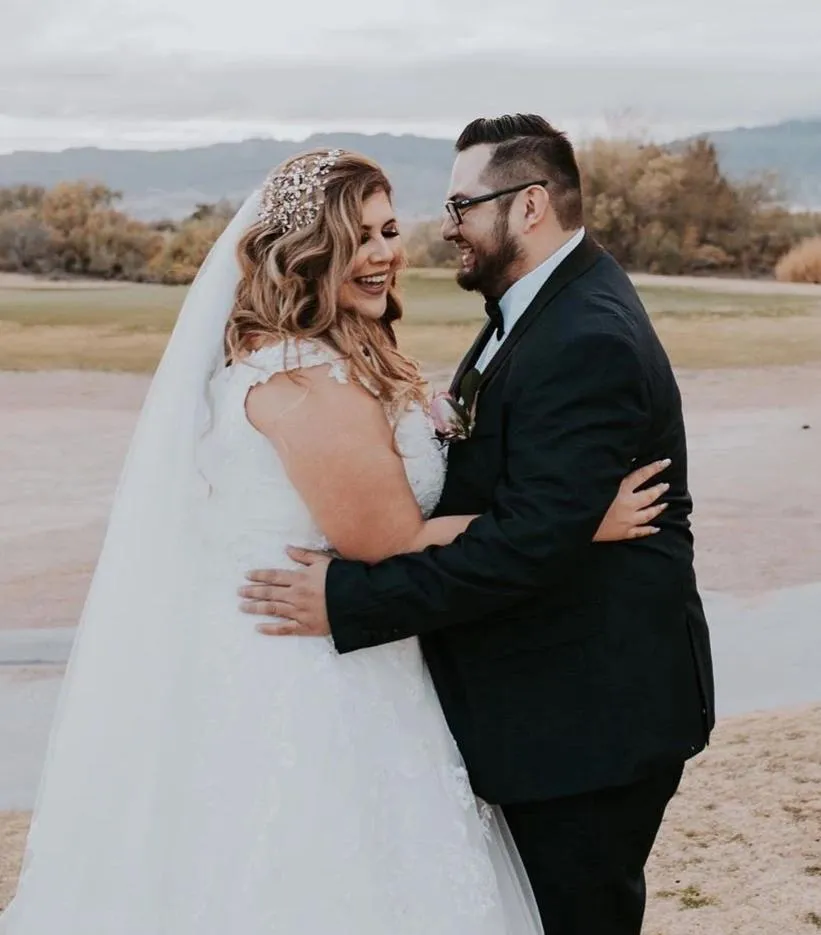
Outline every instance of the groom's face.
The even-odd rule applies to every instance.
[[[487,296],[500,297],[515,278],[513,268],[520,255],[520,247],[510,231],[508,218],[510,205],[507,199],[485,202],[460,209],[461,223],[457,224],[450,216],[446,216],[442,229],[443,238],[455,244],[459,250],[461,262],[456,281],[465,290],[479,292]],[[493,146],[478,145],[459,153],[453,167],[448,199],[457,201],[489,193],[492,189],[483,180],[483,174],[493,153]]]

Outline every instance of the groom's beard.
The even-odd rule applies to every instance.
[[[510,233],[507,215],[499,215],[494,226],[490,249],[470,244],[474,259],[474,265],[470,270],[460,269],[456,278],[458,285],[466,291],[476,291],[486,296],[501,297],[512,282],[511,270],[521,255],[520,247]]]

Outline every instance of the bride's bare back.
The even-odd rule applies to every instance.
[[[325,364],[274,375],[250,390],[245,404],[249,421],[272,442],[293,484],[334,549],[347,558],[375,562],[390,555],[421,550],[432,544],[447,544],[466,528],[472,517],[445,517],[427,521],[409,481],[406,463],[395,444],[394,428],[382,403],[358,383],[346,380],[337,366]],[[415,459],[441,466],[445,462],[432,427],[420,410],[412,410],[399,418],[412,419],[419,436]]]

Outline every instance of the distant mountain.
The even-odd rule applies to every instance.
[[[394,183],[398,215],[408,221],[439,216],[454,153],[451,141],[406,135],[317,134],[300,143],[258,139],[183,150],[153,151],[78,148],[56,153],[18,152],[0,156],[0,186],[28,183],[50,186],[61,180],[94,179],[124,193],[124,208],[134,215],[147,219],[184,217],[200,203],[214,202],[224,198],[237,202],[261,182],[270,169],[292,154],[315,146],[338,147],[362,152],[383,165]],[[724,169],[736,180],[765,171],[776,171],[792,206],[821,209],[821,119],[787,122],[772,126],[705,133],[717,146]]]
[[[453,142],[407,135],[318,134],[300,142],[257,139],[182,150],[152,151],[78,148],[57,152],[17,152],[0,156],[0,186],[28,183],[49,186],[64,180],[93,179],[124,193],[123,207],[135,216],[148,219],[185,217],[198,204],[218,201],[223,198],[238,202],[263,181],[270,169],[292,154],[315,147],[337,147],[360,152],[378,161],[386,170],[396,189],[397,214],[408,221],[439,215],[447,186],[453,155]]]
[[[786,196],[793,207],[821,209],[821,119],[789,121],[774,125],[749,128],[741,128],[704,134],[715,143],[722,167],[730,177],[739,180],[767,171],[773,171],[778,175]]]

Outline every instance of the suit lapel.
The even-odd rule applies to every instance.
[[[486,344],[489,339],[492,328],[491,322],[487,321],[479,333],[457,369],[450,386],[450,395],[458,400],[459,396],[459,390],[462,379],[469,369],[474,366]]]
[[[581,242],[562,262],[542,287],[492,358],[482,374],[477,392],[481,391],[501,369],[525,334],[542,312],[559,294],[567,286],[582,275],[603,255],[604,251],[587,233]]]

